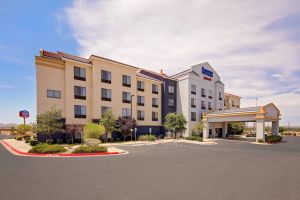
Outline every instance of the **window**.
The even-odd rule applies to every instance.
[[[121,102],[126,103],[131,103],[131,93],[129,92],[123,92],[122,95],[123,101]]]
[[[107,83],[111,83],[111,72],[103,70],[101,70],[101,82]]]
[[[192,108],[196,108],[196,99],[195,98],[191,98],[191,106]]]
[[[112,95],[112,93],[110,89],[108,89],[102,88],[101,91],[101,99],[104,101],[111,101]]]
[[[158,85],[154,84],[152,84],[152,93],[154,94],[158,94]]]
[[[152,98],[152,107],[156,107],[157,109],[158,105],[158,98]]]
[[[144,93],[144,82],[140,81],[137,81],[137,90],[139,91],[143,91]]]
[[[234,101],[233,99],[232,101],[232,106],[234,107],[235,106]]]
[[[111,107],[103,106],[101,106],[101,116],[103,116],[105,112],[109,111],[110,109],[111,111]]]
[[[152,112],[152,121],[158,121],[158,112]]]
[[[174,99],[170,99],[169,97],[168,102],[168,106],[170,107],[174,107]]]
[[[74,105],[74,110],[75,118],[86,118],[86,106],[78,105]]]
[[[208,90],[208,98],[212,99],[212,91],[210,90]]]
[[[137,113],[137,119],[141,121],[144,121],[144,111],[142,111],[138,110]]]
[[[208,102],[208,110],[212,110],[212,103],[210,102]]]
[[[168,93],[170,94],[174,94],[175,87],[173,86],[168,86]]]
[[[123,86],[127,87],[131,87],[131,77],[126,75],[122,75],[122,80]]]
[[[53,90],[48,89],[47,92],[47,97],[50,98],[55,98],[60,99],[61,97],[61,91]]]
[[[74,66],[74,79],[79,80],[85,81],[86,79],[86,69],[84,68],[82,68]]]
[[[191,88],[191,94],[196,94],[196,85],[193,85],[192,83]]]
[[[123,108],[122,111],[122,116],[125,117],[131,117],[131,109],[127,108]]]
[[[222,98],[222,94],[223,93],[219,92],[219,100],[220,100],[224,99]]]
[[[86,88],[84,87],[78,86],[74,86],[74,98],[77,99],[81,99],[85,100],[86,98]]]
[[[144,106],[144,96],[137,96],[137,105],[142,106]]]
[[[205,102],[203,101],[201,101],[201,107],[202,109],[206,109],[205,104]]]
[[[191,121],[196,121],[196,112],[191,112]]]
[[[204,97],[206,96],[205,91],[205,89],[203,88],[201,88],[201,96]]]
[[[222,104],[220,102],[218,105],[219,110],[222,110]]]

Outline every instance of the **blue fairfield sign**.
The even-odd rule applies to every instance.
[[[213,77],[213,72],[203,67],[202,68],[202,74],[207,75],[205,76]]]

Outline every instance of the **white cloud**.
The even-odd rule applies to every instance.
[[[300,11],[300,2],[295,0],[276,0],[271,2],[267,0],[257,1],[241,1],[235,0],[218,2],[207,0],[198,1],[168,0],[164,1],[156,0],[150,1],[142,0],[136,1],[114,0],[112,1],[75,1],[73,5],[65,10],[68,22],[78,43],[78,50],[81,55],[87,57],[91,54],[96,54],[121,61],[133,65],[145,67],[157,71],[163,68],[169,75],[184,69],[191,65],[206,61],[210,62],[221,76],[227,90],[242,96],[246,99],[258,96],[262,99],[270,100],[281,99],[277,103],[284,111],[291,107],[284,102],[290,102],[292,109],[283,117],[295,116],[291,113],[299,113],[300,109],[294,105],[299,99],[299,94],[293,92],[299,89],[300,77],[293,75],[299,68],[299,57],[300,47],[299,43],[289,40],[288,36],[292,30],[284,29],[271,29],[272,24]],[[244,106],[248,106],[249,102],[245,101]],[[300,116],[295,114],[299,121]]]

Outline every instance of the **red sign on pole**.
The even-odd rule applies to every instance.
[[[24,121],[24,124],[26,124],[26,120],[24,119],[29,118],[29,111],[25,110],[21,110],[23,111],[19,111],[19,117],[22,117]]]
[[[21,110],[23,111],[19,111],[19,117],[25,118],[29,118],[29,111],[25,110]]]

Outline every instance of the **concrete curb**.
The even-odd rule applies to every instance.
[[[62,154],[64,153],[52,154],[43,154],[33,153],[23,152],[15,148],[6,142],[2,140],[0,140],[0,143],[10,152],[15,155],[20,156],[40,157],[87,157],[102,156],[119,155],[123,154],[127,154],[129,152],[124,151],[124,153],[120,152],[112,152],[94,153],[77,153],[79,154],[68,153]]]

